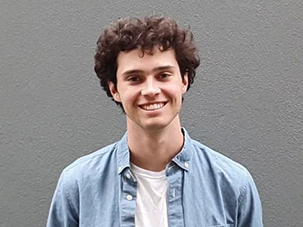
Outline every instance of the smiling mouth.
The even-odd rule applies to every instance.
[[[150,111],[160,109],[165,106],[166,102],[160,102],[162,103],[157,103],[142,105],[140,105],[140,109],[141,108],[145,110]]]

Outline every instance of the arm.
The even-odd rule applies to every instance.
[[[257,189],[255,184],[250,174],[247,171],[246,181],[243,187],[242,188],[240,196],[238,200],[239,201],[238,214],[238,227],[263,227],[262,218],[262,210],[261,203]]]
[[[71,184],[66,184],[66,179],[63,172],[61,175],[56,188],[51,205],[47,222],[47,227],[78,227],[78,221],[79,221],[77,208],[78,200],[77,190],[75,187],[74,191]],[[69,185],[68,189],[66,185]]]

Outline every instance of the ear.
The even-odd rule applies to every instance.
[[[116,102],[121,102],[121,99],[119,94],[116,88],[115,87],[114,83],[110,81],[109,80],[108,84],[110,92],[111,93],[113,97]]]
[[[182,92],[183,94],[186,93],[188,86],[188,73],[186,72],[183,77],[182,80]]]

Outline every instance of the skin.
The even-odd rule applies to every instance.
[[[118,66],[117,71],[117,89],[112,82],[108,82],[111,93],[116,101],[122,103],[126,114],[128,141],[131,157],[131,162],[142,168],[153,171],[162,171],[175,155],[179,153],[182,148],[184,140],[181,128],[179,115],[182,104],[182,95],[186,92],[188,84],[188,78],[186,74],[182,79],[174,50],[160,51],[158,47],[154,47],[151,54],[146,52],[142,57],[142,51],[138,49],[126,52],[120,52],[117,59]]]

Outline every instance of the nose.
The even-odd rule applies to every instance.
[[[153,79],[148,79],[150,80],[146,80],[146,82],[141,92],[142,95],[145,96],[154,96],[160,93],[161,91],[159,87],[158,88],[157,83],[154,82]]]

